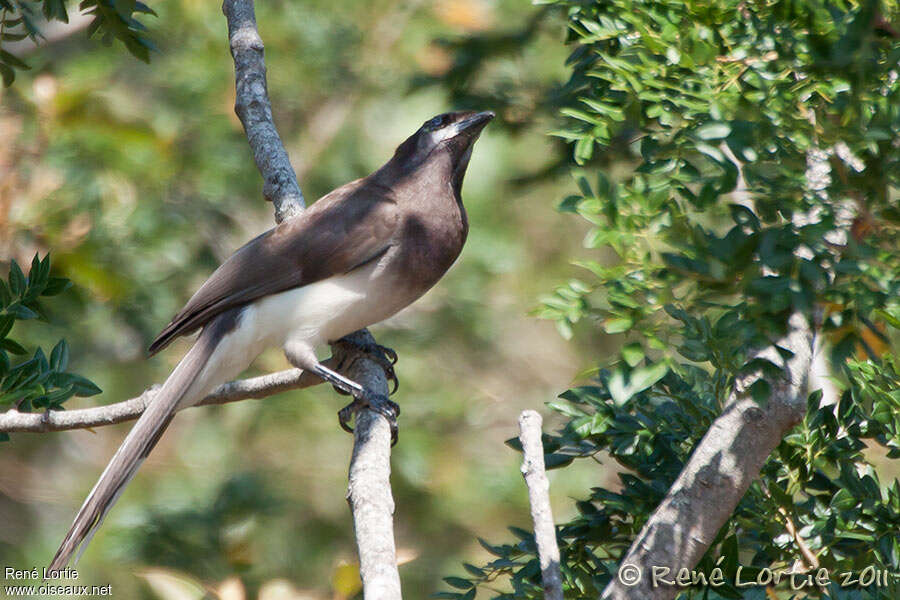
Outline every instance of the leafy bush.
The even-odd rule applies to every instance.
[[[787,333],[791,314],[805,315],[829,348],[830,369],[841,391],[835,400],[811,393],[806,418],[782,441],[698,567],[707,573],[718,563],[732,581],[739,564],[746,581],[762,568],[789,569],[809,551],[833,575],[830,586],[802,590],[807,597],[900,598],[900,580],[891,576],[887,585],[842,587],[834,574],[868,568],[900,573],[900,483],[879,481],[868,448],[884,448],[888,459],[900,458],[900,380],[891,342],[899,325],[898,184],[900,176],[900,45],[894,25],[898,7],[874,2],[600,1],[550,2],[567,13],[571,76],[564,88],[563,125],[553,133],[569,142],[577,192],[561,201],[560,210],[581,216],[592,225],[584,246],[613,251],[612,260],[595,257],[577,262],[584,272],[544,300],[541,316],[555,320],[562,335],[571,336],[585,322],[623,340],[618,359],[602,368],[593,385],[567,391],[553,408],[570,419],[562,431],[545,439],[548,464],[561,467],[577,457],[612,457],[621,468],[621,489],[594,488],[577,506],[580,516],[558,528],[567,597],[596,597],[615,573],[617,563],[675,479],[693,449],[728,400],[736,377],[760,372],[750,391],[757,401],[765,403],[781,367],[759,354],[791,356],[777,341]],[[467,566],[469,577],[446,580],[460,592],[441,592],[440,597],[475,598],[477,586],[507,577],[512,592],[498,588],[497,598],[541,598],[540,575],[531,534],[515,529],[519,543],[485,547],[498,558],[483,567]],[[684,597],[763,598],[766,589],[729,586],[685,589]],[[609,168],[606,155],[625,155],[629,168]]]
[[[97,386],[82,376],[68,372],[69,350],[67,342],[63,339],[56,344],[48,357],[39,346],[29,358],[14,363],[10,355],[26,356],[30,354],[21,343],[10,337],[13,327],[17,321],[47,318],[39,299],[63,293],[71,284],[67,279],[51,276],[50,256],[46,255],[42,260],[35,254],[27,278],[15,260],[11,262],[8,281],[0,280],[0,410],[15,409],[22,412],[62,409],[65,402],[73,396],[91,396],[101,392]],[[0,441],[9,440],[8,434],[0,433]]]

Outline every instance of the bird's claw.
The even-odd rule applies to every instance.
[[[398,431],[397,418],[401,412],[398,404],[390,400],[387,396],[368,392],[364,390],[360,395],[338,412],[340,427],[351,434],[354,430],[349,424],[352,418],[361,410],[370,409],[384,416],[390,425],[391,437],[391,446],[395,445],[398,440]]]
[[[377,363],[382,367],[391,386],[390,395],[394,394],[399,387],[399,380],[396,374],[394,367],[398,360],[398,354],[391,348],[374,343],[362,343],[356,340],[350,335],[339,340],[339,342],[350,345],[366,355]]]

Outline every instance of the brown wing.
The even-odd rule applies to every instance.
[[[384,254],[393,243],[398,221],[396,205],[383,188],[376,188],[360,180],[346,185],[325,196],[304,212],[255,238],[237,251],[218,268],[151,344],[149,350],[151,356],[165,347],[175,338],[193,332],[224,311],[244,305],[264,296],[281,292],[351,271]]]

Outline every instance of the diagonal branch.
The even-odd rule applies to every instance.
[[[773,350],[764,357],[783,366],[783,377],[771,383],[772,391],[768,404],[763,407],[750,397],[748,387],[760,376],[757,372],[739,377],[729,403],[697,446],[679,476],[620,562],[619,569],[602,594],[601,600],[670,600],[682,589],[655,580],[654,571],[666,581],[673,581],[679,569],[692,569],[707,551],[720,529],[728,520],[766,460],[788,431],[802,419],[805,413],[808,378],[813,359],[815,328],[806,317],[796,312],[789,320],[790,331],[777,345],[794,353],[787,362]]]
[[[231,53],[234,60],[236,87],[235,111],[243,126],[257,166],[264,179],[263,196],[274,204],[276,221],[280,222],[301,212],[305,206],[304,199],[286,151],[274,125],[271,106],[268,96],[263,42],[257,30],[253,0],[225,0],[222,9],[227,21]]]

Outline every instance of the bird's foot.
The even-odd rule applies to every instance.
[[[398,359],[397,353],[391,348],[372,342],[361,342],[352,335],[339,339],[337,343],[346,344],[365,354],[371,359],[380,365],[384,370],[388,381],[391,385],[390,395],[394,394],[400,385],[394,367]]]
[[[338,413],[340,426],[346,431],[352,433],[353,429],[349,424],[351,420],[360,410],[367,409],[373,410],[386,418],[390,426],[392,447],[398,440],[398,431],[397,418],[401,412],[398,404],[390,400],[387,396],[370,392],[364,389],[354,401],[342,408]]]

